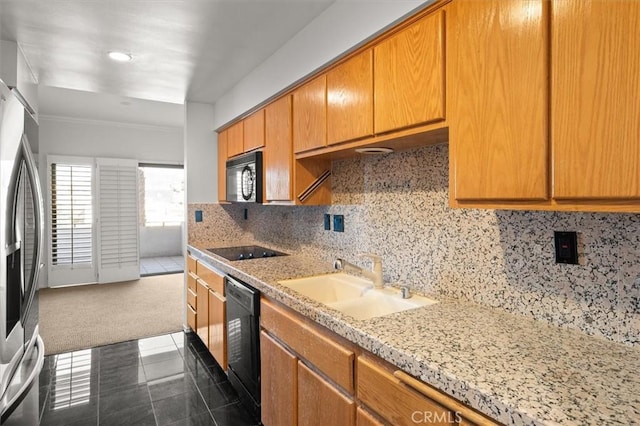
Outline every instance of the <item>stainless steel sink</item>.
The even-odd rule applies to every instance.
[[[279,281],[280,284],[293,290],[303,295],[357,319],[367,319],[391,314],[437,303],[436,300],[416,295],[409,298],[403,299],[398,289],[387,287],[383,289],[374,288],[372,282],[363,278],[343,273],[336,273],[289,280]]]

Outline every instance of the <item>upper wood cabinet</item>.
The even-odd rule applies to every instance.
[[[293,148],[295,153],[297,153],[321,147],[326,146],[326,76],[322,75],[315,78],[293,92]]]
[[[374,47],[374,88],[375,134],[445,119],[445,11],[439,10],[422,18]]]
[[[368,49],[327,72],[326,76],[327,94],[327,145],[361,138],[373,135],[373,54],[372,49]]]
[[[558,199],[640,199],[640,72],[640,1],[561,0],[552,2],[551,56],[552,72],[552,102],[553,196]]]
[[[265,148],[263,157],[265,174],[265,197],[267,201],[284,201],[292,200],[293,184],[292,185],[293,171],[292,130],[291,105],[291,96],[287,95],[268,105],[265,109]]]
[[[229,127],[226,131],[227,133],[227,156],[230,157],[240,154],[244,152],[244,125],[243,120]]]
[[[454,1],[447,6],[447,75],[448,87],[447,120],[449,124],[451,197],[457,200],[545,200],[549,197],[548,168],[548,64],[546,47],[548,39],[548,12],[544,0],[475,0],[471,1]]]
[[[261,109],[250,115],[250,116],[243,120],[243,152],[247,152],[265,146],[265,110]]]
[[[226,162],[228,157],[227,152],[227,142],[228,130],[224,130],[218,134],[218,174],[218,201],[226,201]]]

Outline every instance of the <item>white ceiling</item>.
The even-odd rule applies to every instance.
[[[123,111],[114,114],[130,115],[138,99],[182,104],[185,99],[198,102],[213,103],[336,0],[13,0],[0,0],[0,26],[2,39],[16,41],[20,44],[41,85],[102,94],[107,97],[44,88],[40,89],[42,113],[56,115],[82,111],[82,99],[92,104],[104,102],[105,111],[109,103]],[[129,52],[135,57],[130,63],[115,63],[105,56],[111,49]],[[122,101],[132,102],[122,106]],[[64,105],[53,106],[56,102]]]

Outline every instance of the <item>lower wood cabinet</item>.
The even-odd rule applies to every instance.
[[[210,289],[208,294],[209,302],[209,342],[208,346],[211,353],[223,370],[227,370],[227,360],[226,315],[226,298],[221,294]]]
[[[352,397],[348,397],[343,394],[312,370],[300,361],[298,361],[298,425],[316,426],[333,425],[351,426],[355,425],[355,412],[356,406]]]
[[[197,281],[197,294],[196,327],[195,331],[205,345],[209,346],[209,288],[203,280],[199,279]]]
[[[359,406],[356,413],[356,426],[384,426],[384,423],[383,423],[372,415],[371,413]]]
[[[226,299],[224,291],[224,276],[202,262],[189,255],[188,258],[187,290],[187,303],[186,310],[188,327],[193,330],[207,347],[220,366],[225,370],[227,369],[226,306]]]
[[[391,425],[395,426],[423,424],[435,425],[494,426],[498,423],[442,392],[418,380],[303,316],[263,297],[261,301],[261,372],[262,422],[265,426],[319,425],[372,426]]]
[[[448,425],[455,424],[454,414],[446,408],[424,397],[411,389],[406,388],[402,383],[386,370],[365,358],[359,356],[357,367],[358,371],[357,384],[357,390],[358,398],[373,411],[390,423],[396,425],[413,425],[417,423],[423,423],[437,425]],[[420,420],[430,420],[416,422],[417,415]]]
[[[298,315],[263,299],[261,305],[261,367],[262,423],[266,426],[297,425],[311,426],[338,425],[350,426],[355,424],[355,401],[353,397],[353,352],[336,341],[332,341],[320,327],[309,323]]]
[[[197,312],[197,275],[195,275],[196,264],[196,260],[188,256],[188,264],[187,268],[188,272],[187,277],[187,304],[186,308],[187,314],[187,323],[188,327],[197,332],[197,324],[196,320]]]
[[[371,355],[357,357],[357,379],[356,390],[358,400],[376,414],[390,424],[399,426],[420,424],[439,425],[472,425],[495,426],[500,424],[436,389],[389,365],[378,358]]]
[[[197,330],[196,317],[196,313],[195,309],[191,306],[187,305],[187,326],[193,330]]]
[[[296,356],[263,331],[261,331],[261,367],[262,423],[266,426],[272,425],[276,426],[295,425],[316,426],[333,425],[350,426],[355,425],[355,411],[356,407],[353,397],[344,394],[317,373],[313,371]]]
[[[275,425],[285,426],[297,424],[297,358],[262,330],[260,334],[261,360],[261,419],[264,426]]]

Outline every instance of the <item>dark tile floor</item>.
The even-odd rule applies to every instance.
[[[178,333],[121,343],[45,357],[45,366],[40,375],[40,389],[41,425],[85,426],[90,425],[193,425],[241,426],[258,424],[239,402],[238,396],[229,383],[225,374],[199,339],[192,333]]]

